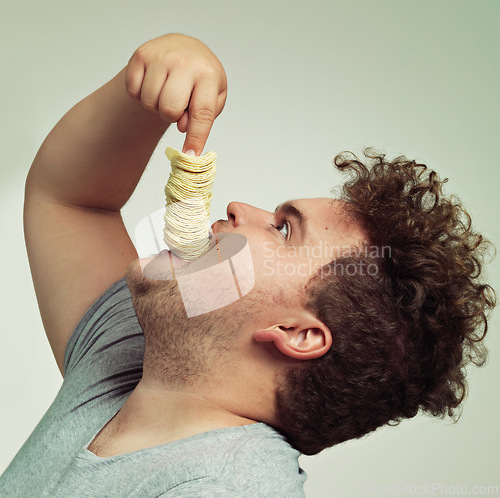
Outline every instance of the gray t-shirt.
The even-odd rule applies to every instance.
[[[90,308],[77,326],[68,343],[64,359],[65,379],[54,402],[0,479],[0,497],[160,497],[304,497],[303,486],[306,476],[298,463],[299,452],[292,448],[279,433],[264,423],[215,430],[158,446],[111,457],[98,457],[86,449],[97,433],[120,409],[141,378],[144,347],[144,337],[134,312],[130,292],[124,278],[111,286]]]

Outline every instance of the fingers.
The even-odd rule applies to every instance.
[[[184,152],[190,149],[194,150],[197,156],[201,154],[207,140],[214,121],[218,114],[218,85],[213,80],[203,80],[196,84],[191,95],[188,111],[188,116],[185,142],[183,148]]]
[[[220,62],[208,48],[197,40],[182,35],[170,34],[150,41],[138,48],[130,60],[126,70],[125,81],[127,91],[131,97],[140,101],[146,110],[160,114],[161,118],[169,123],[177,122],[178,130],[186,134],[183,151],[193,149],[198,156],[202,153],[213,123],[224,107],[227,88],[225,72]]]
[[[178,129],[181,133],[185,133],[187,130],[187,125],[189,117],[188,110],[186,109],[181,117],[177,123],[177,127]]]
[[[127,92],[134,98],[141,101],[144,108],[151,112],[159,113],[162,119],[170,123],[178,122],[186,110],[188,106],[193,85],[192,77],[175,70],[169,73],[166,67],[159,65],[151,65],[146,68],[138,64],[134,67],[128,66],[126,76],[126,82]]]
[[[125,84],[127,92],[132,98],[139,100],[141,92],[142,85],[145,73],[145,65],[138,59],[133,56],[129,62],[126,68],[125,80]]]
[[[152,112],[157,112],[161,92],[165,84],[167,77],[167,68],[161,65],[156,64],[148,67],[144,77],[140,94],[140,98],[144,108]]]
[[[163,120],[171,123],[179,121],[188,107],[192,92],[194,76],[179,70],[175,70],[168,74],[168,78],[164,84],[159,96],[158,105],[158,111]]]

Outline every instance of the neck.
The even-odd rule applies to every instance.
[[[226,427],[235,427],[254,423],[256,421],[234,412],[227,404],[224,399],[195,391],[181,390],[168,390],[164,387],[145,381],[141,381],[132,393],[114,420],[115,426],[119,432],[136,440],[151,441],[156,445],[181,439],[200,433]]]

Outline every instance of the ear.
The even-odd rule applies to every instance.
[[[330,349],[332,341],[331,333],[329,329],[325,324],[308,312],[304,312],[299,316],[294,319],[284,320],[283,323],[273,325],[265,329],[259,329],[255,331],[253,336],[256,341],[261,342],[273,342],[276,347],[284,354],[292,358],[302,360],[307,360],[317,358],[323,356]]]

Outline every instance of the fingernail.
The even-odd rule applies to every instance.
[[[186,151],[185,154],[191,156],[196,156],[196,154],[194,150],[192,149],[190,149]]]

